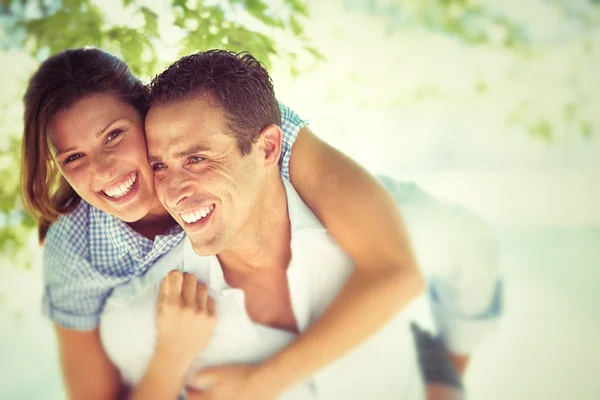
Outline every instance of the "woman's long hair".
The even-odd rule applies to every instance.
[[[25,110],[24,117],[24,133],[22,145],[21,175],[22,201],[27,211],[39,222],[39,241],[43,241],[50,226],[60,215],[73,211],[78,205],[81,199],[61,174],[52,154],[48,138],[48,126],[57,113],[72,106],[88,95],[100,93],[111,93],[140,112],[143,117],[147,110],[147,90],[144,84],[132,74],[126,63],[114,55],[95,48],[82,48],[65,50],[45,60],[31,78],[24,99]]]

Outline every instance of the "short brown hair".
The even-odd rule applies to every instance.
[[[48,228],[60,215],[73,211],[78,205],[81,199],[62,176],[53,158],[48,141],[48,125],[58,112],[73,106],[76,102],[89,95],[97,93],[111,93],[132,106],[144,117],[147,110],[147,87],[133,75],[124,61],[111,54],[95,48],[81,48],[65,50],[45,60],[31,77],[24,98],[25,111],[24,116],[24,134],[22,146],[21,175],[22,197],[25,208],[39,221],[40,242],[44,239]]]
[[[271,79],[264,67],[248,52],[236,53],[223,50],[211,50],[183,57],[153,79],[150,85],[150,104],[165,104],[190,99],[197,96],[207,95],[223,107],[227,119],[229,132],[236,138],[240,152],[245,155],[249,153],[264,128],[270,125],[281,125],[281,118]]]

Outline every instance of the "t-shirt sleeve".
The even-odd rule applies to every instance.
[[[98,325],[100,312],[110,291],[110,286],[104,285],[102,277],[92,268],[85,232],[85,221],[77,221],[78,215],[63,217],[50,227],[46,238],[42,255],[43,275],[43,289],[42,312],[53,321],[66,328],[85,331],[95,329]]]
[[[280,159],[280,168],[282,177],[290,181],[289,170],[289,164],[293,145],[295,142],[301,128],[305,126],[306,122],[297,114],[283,103],[278,102],[280,110],[282,124],[281,126],[283,134],[282,141],[282,149]]]

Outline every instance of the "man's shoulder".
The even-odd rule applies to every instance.
[[[351,265],[351,261],[347,255],[320,221],[303,201],[290,182],[284,179],[284,183],[288,205],[288,214],[291,225],[291,246],[294,259],[313,268],[323,263],[335,263],[341,265]]]
[[[291,225],[292,237],[296,234],[302,231],[317,232],[326,232],[325,228],[319,220],[301,198],[289,180],[282,178],[285,189],[288,209],[288,215]]]

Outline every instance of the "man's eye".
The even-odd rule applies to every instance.
[[[193,156],[189,157],[189,163],[194,164],[199,163],[205,160],[205,158],[198,156]]]
[[[164,163],[155,163],[151,165],[152,170],[155,171],[159,171],[165,168],[166,167]]]
[[[63,162],[63,164],[67,164],[76,160],[84,156],[81,154],[74,154],[66,158]]]
[[[108,142],[112,141],[117,138],[117,137],[123,133],[123,130],[121,129],[115,129],[108,134],[106,138],[106,142]]]

